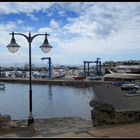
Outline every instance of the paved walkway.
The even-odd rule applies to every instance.
[[[134,96],[130,97],[124,95],[127,93],[132,91],[122,90],[121,89],[119,86],[107,84],[105,83],[101,83],[103,84],[94,84],[93,86],[93,90],[95,94],[95,97],[99,100],[103,102],[107,103],[115,107],[116,110],[132,110],[130,111],[135,110],[140,110],[140,93],[138,96]]]
[[[115,126],[110,126],[103,128],[98,128],[91,130],[81,133],[70,132],[61,134],[59,135],[53,136],[56,137],[82,137],[80,138],[86,137],[90,137],[90,138],[94,137],[98,138],[97,137],[101,138],[99,137],[118,137],[116,138],[120,137],[118,138],[125,137],[140,137],[140,123],[131,123],[133,124],[128,124],[117,126],[113,125]]]
[[[93,128],[88,130],[84,132],[73,132],[75,131],[71,132],[72,131],[64,133],[52,136],[49,136],[48,138],[93,138],[110,137],[120,138],[123,137],[131,137],[136,138],[140,137],[140,122],[138,123],[134,123],[119,125],[112,125],[103,127]],[[14,138],[20,137],[19,135],[15,133],[11,133],[11,134],[4,135],[0,137],[1,138],[12,138],[16,137]],[[40,134],[37,135],[32,137],[33,138],[46,138]],[[47,139],[47,135],[46,137]]]

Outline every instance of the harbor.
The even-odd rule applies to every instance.
[[[41,115],[35,117],[35,120],[34,125],[35,131],[33,134],[29,132],[27,125],[27,120],[19,119],[18,120],[14,119],[11,120],[11,125],[10,129],[6,129],[6,133],[4,130],[0,137],[4,138],[8,138],[9,137],[14,138],[23,137],[42,138],[46,137],[51,138],[82,138],[80,137],[89,138],[98,138],[111,137],[115,138],[126,137],[139,137],[139,126],[140,126],[139,122],[129,122],[117,124],[109,124],[98,126],[93,126],[92,123],[90,111],[93,108],[89,108],[89,118],[83,118],[82,115],[76,117],[71,117],[68,115],[69,117],[64,117],[64,115],[60,116],[62,117],[57,117],[51,116],[51,118],[45,117],[38,119]],[[110,104],[114,106],[116,110],[127,111],[133,111],[140,110],[140,105],[139,100],[140,96],[128,97],[127,98],[124,94],[128,91],[122,91],[120,87],[118,86],[102,82],[90,81],[90,83],[92,83],[90,87],[91,87],[95,95],[88,98],[86,107],[89,103],[89,100],[94,99],[99,99],[99,100]],[[79,89],[80,93],[84,92],[84,88],[82,88],[76,87]],[[9,84],[14,84],[18,83],[18,80],[12,83],[9,79]],[[25,81],[22,82],[24,83],[20,82],[20,85],[24,88]],[[22,99],[24,99],[23,94],[26,94],[20,92],[20,95]],[[63,80],[59,79],[56,83],[62,83]],[[77,83],[82,82],[80,83],[85,83],[88,81],[76,81]],[[52,98],[54,98],[56,93],[53,92]],[[47,85],[44,81],[44,84],[47,89]],[[67,92],[62,95],[67,96]],[[42,87],[42,81],[39,85]],[[48,101],[46,102],[50,103],[48,105],[52,102]],[[60,87],[60,84],[56,85]],[[85,114],[88,114],[87,110]],[[85,94],[90,94],[88,93],[82,93]],[[29,92],[24,90],[23,90],[25,92]],[[17,110],[14,114],[18,112]],[[4,83],[7,83],[8,81],[4,80],[7,81]],[[33,89],[35,90],[34,87],[33,85]],[[68,106],[68,103],[66,99],[67,104]],[[35,93],[36,95],[36,91],[34,91]],[[51,95],[49,98],[51,99]],[[47,112],[49,111],[47,108]],[[22,114],[26,114],[25,112]],[[23,106],[26,108],[28,107]],[[132,132],[133,130],[133,133],[129,133]],[[75,80],[72,81],[75,82]],[[57,92],[59,91],[58,89]],[[45,101],[40,101],[43,102]],[[44,115],[44,110],[43,113]],[[27,117],[26,115],[25,118]]]
[[[92,2],[88,3],[84,2],[59,2],[55,2],[16,2],[12,3],[8,2],[3,2],[0,6],[1,15],[0,30],[2,34],[0,37],[0,124],[0,138],[12,137],[19,138],[50,138],[65,138],[72,137],[81,138],[86,137],[90,138],[111,137],[140,137],[139,131],[140,129],[140,60],[139,54],[140,50],[139,45],[140,23],[140,3],[136,3],[122,2],[115,4],[111,3],[107,4],[103,2]]]
[[[93,91],[89,88],[67,86],[53,85],[43,84],[39,83],[41,84],[33,84],[33,113],[35,118],[37,119],[42,118],[63,117],[67,117],[67,116],[71,117],[80,116],[85,119],[90,120],[91,120],[90,109],[89,102],[92,98],[93,94]],[[1,90],[0,93],[0,107],[1,113],[2,115],[6,114],[10,115],[12,120],[19,119],[19,120],[26,119],[28,116],[28,83],[22,83],[16,82],[18,83],[9,82],[5,82],[5,86],[6,86],[5,90]],[[17,89],[23,89],[18,91],[17,90]],[[18,108],[16,107],[17,105],[18,103]]]
[[[73,68],[72,69],[64,66],[60,68],[51,68],[51,71],[47,69],[41,68],[35,68],[31,75],[33,95],[32,93],[33,104],[34,128],[35,130],[32,132],[29,131],[27,120],[28,116],[28,87],[29,82],[28,69],[12,68],[6,69],[8,68],[2,69],[1,67],[1,79],[0,77],[1,85],[5,87],[1,91],[0,97],[2,95],[1,108],[1,114],[4,115],[8,114],[11,118],[7,124],[7,126],[3,126],[2,133],[3,137],[14,135],[16,137],[20,136],[21,137],[68,137],[73,136],[78,137],[82,136],[93,137],[104,136],[104,133],[100,132],[100,128],[105,130],[104,127],[108,128],[120,126],[118,128],[128,124],[131,123],[139,122],[140,105],[139,101],[140,95],[137,91],[140,89],[139,74],[131,74],[126,72],[115,72],[116,68],[107,67],[102,64],[102,68],[96,64],[95,67],[86,67],[86,63],[90,63],[95,61],[84,61],[83,67]],[[108,105],[113,107],[113,112],[111,112],[107,115],[104,109],[105,107],[106,109]],[[101,114],[103,110],[103,115],[96,115],[99,111]],[[61,124],[63,128],[59,127],[60,131],[56,129]],[[96,103],[92,104],[92,100],[96,100]],[[57,124],[48,124],[52,121]],[[110,132],[109,134],[105,132],[106,136],[110,136]],[[22,91],[16,91],[16,89],[22,89]],[[8,74],[4,74],[4,72],[11,72]],[[16,108],[16,104],[19,104],[18,108]],[[103,119],[101,120],[100,116],[103,116]],[[112,135],[116,136],[113,131]],[[46,131],[49,127],[50,131]],[[103,102],[107,105],[102,105]],[[116,114],[115,116],[110,115],[112,114]],[[22,71],[21,75],[18,73]],[[9,96],[11,100],[8,101]],[[49,71],[51,75],[47,73]],[[98,108],[99,105],[102,108]],[[67,128],[66,124],[69,124]],[[125,96],[128,94],[130,96]],[[122,115],[119,117],[120,113]],[[16,96],[16,100],[14,99]],[[124,136],[126,136],[124,132]]]

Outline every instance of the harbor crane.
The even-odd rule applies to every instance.
[[[90,76],[89,68],[90,70],[89,64],[92,63],[96,63],[96,75],[99,75],[97,76],[101,75],[101,63],[100,59],[102,58],[97,58],[97,60],[95,61],[83,61],[84,63],[84,76]],[[87,63],[87,67],[86,65]]]

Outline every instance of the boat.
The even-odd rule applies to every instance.
[[[87,76],[86,78],[89,80],[101,80],[103,78],[100,76]]]
[[[140,90],[137,90],[136,93],[140,94]]]
[[[130,84],[132,82],[122,81],[114,81],[116,82],[111,82],[111,85],[114,85],[121,86],[125,84]]]
[[[133,93],[129,94],[131,93],[126,93],[125,96],[130,97],[136,96],[140,94],[136,93],[131,94]]]
[[[140,89],[138,89],[136,90],[131,91],[133,92],[125,93],[125,96],[129,96],[130,97],[140,95]]]
[[[83,76],[85,75],[81,72],[80,72],[75,76],[72,77],[76,80],[82,80],[86,79],[86,76]]]
[[[125,93],[125,96],[130,97],[131,97],[135,96],[140,95],[140,93],[139,93],[135,91],[127,93]]]
[[[133,84],[129,83],[131,84],[123,84],[121,87],[122,90],[129,90],[136,89],[135,85],[136,86],[137,85]]]
[[[5,83],[1,82],[0,83],[0,90],[5,90]]]
[[[131,81],[140,80],[140,74],[128,73],[122,73],[114,72],[110,70],[109,72],[111,73],[109,73],[104,75],[102,79],[102,81]]]
[[[65,74],[62,74],[58,75],[52,76],[52,78],[57,79],[59,79],[65,77]]]
[[[83,80],[87,77],[83,76],[74,76],[73,78],[76,80]]]
[[[134,85],[135,89],[140,89],[140,85],[135,85],[135,87]]]

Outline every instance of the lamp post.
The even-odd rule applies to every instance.
[[[34,38],[38,36],[42,36],[41,35],[45,36],[45,38],[44,43],[40,46],[41,50],[45,53],[47,53],[51,50],[52,46],[51,47],[48,41],[47,36],[50,35],[46,33],[44,34],[37,34],[33,36],[32,37],[30,32],[29,31],[29,36],[24,35],[26,34],[19,33],[15,33],[13,32],[8,34],[12,35],[11,41],[9,45],[7,47],[9,51],[13,53],[17,52],[20,46],[16,43],[14,36],[15,35],[19,35],[24,36],[27,40],[29,44],[29,113],[28,122],[28,126],[29,126],[34,123],[34,119],[32,113],[32,85],[31,70],[32,72],[31,63],[31,44]]]

